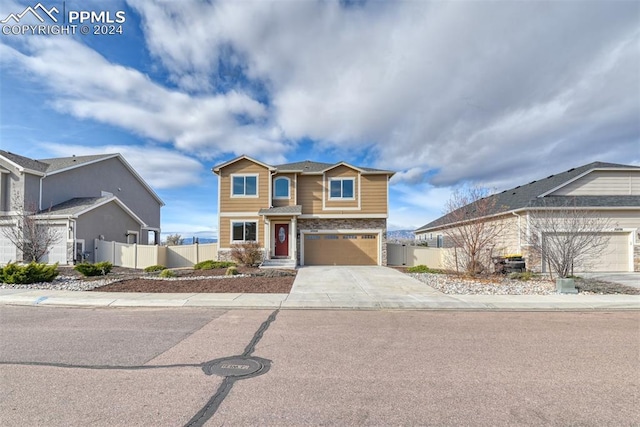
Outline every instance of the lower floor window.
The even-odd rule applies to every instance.
[[[234,242],[239,241],[257,241],[257,222],[232,222],[232,239]]]

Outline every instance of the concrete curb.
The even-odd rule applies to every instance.
[[[206,307],[226,309],[331,309],[354,310],[430,310],[453,311],[457,310],[476,311],[600,311],[626,310],[640,311],[640,295],[455,295],[435,294],[400,297],[393,295],[381,295],[365,299],[352,299],[348,297],[324,294],[295,295],[287,294],[244,294],[236,293],[204,294],[188,293],[182,294],[89,292],[75,291],[0,289],[0,304],[5,305],[38,306],[63,306],[116,308],[129,307],[191,307]]]

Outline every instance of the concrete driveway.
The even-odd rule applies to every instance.
[[[306,266],[300,268],[289,296],[283,306],[289,307],[346,308],[363,308],[424,307],[427,301],[435,307],[443,308],[450,307],[459,302],[427,285],[400,272],[390,268],[378,266]]]
[[[590,279],[595,279],[610,282],[621,284],[637,288],[640,288],[640,272],[626,272],[622,273],[578,273],[579,276]]]

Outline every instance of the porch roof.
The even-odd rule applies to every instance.
[[[290,215],[295,216],[302,214],[302,205],[294,205],[292,206],[288,206],[265,208],[259,210],[259,215],[270,216],[286,216]]]

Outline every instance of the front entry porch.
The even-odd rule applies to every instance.
[[[288,206],[286,207],[279,207],[260,210],[259,214],[264,216],[265,238],[264,246],[265,250],[265,255],[261,268],[295,269],[297,265],[298,254],[297,235],[297,216],[301,214],[301,206]]]

